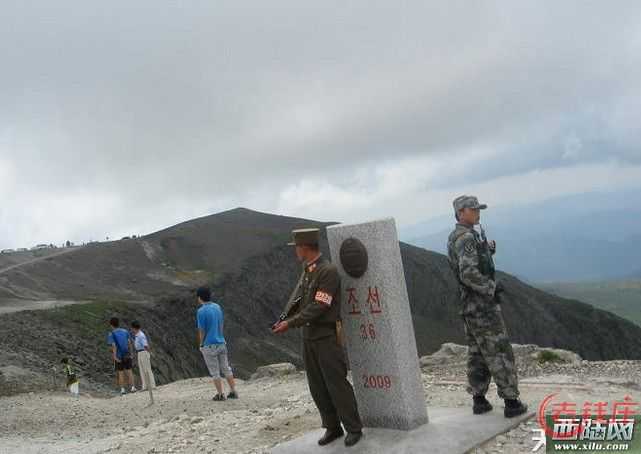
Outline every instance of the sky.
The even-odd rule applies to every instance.
[[[351,222],[393,216],[401,226],[409,226],[448,214],[453,197],[463,193],[474,193],[492,206],[534,203],[563,196],[602,191],[628,193],[641,187],[641,3],[634,1],[455,1],[451,2],[301,1],[62,1],[4,1],[0,23],[0,248],[27,247],[39,243],[77,242],[148,233],[185,220],[241,206],[262,211],[321,220]]]

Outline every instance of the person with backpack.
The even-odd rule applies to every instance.
[[[132,339],[130,333],[126,330],[119,327],[119,319],[116,317],[112,317],[109,322],[112,330],[108,335],[107,344],[111,347],[112,357],[117,376],[117,383],[120,387],[120,391],[121,395],[126,394],[125,386],[129,386],[132,393],[137,391],[134,385],[134,379],[132,371],[133,361],[131,353],[132,348]]]

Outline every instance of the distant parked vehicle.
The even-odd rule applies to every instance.
[[[128,236],[124,236],[126,237],[122,237],[121,240],[128,240],[132,239]]]
[[[28,249],[26,248],[19,248],[18,247],[17,252],[28,252]]]
[[[40,250],[49,249],[50,247],[49,245],[45,244],[39,244],[31,248],[32,251],[36,251]]]
[[[4,249],[0,251],[1,254],[8,254],[16,252],[14,249]]]

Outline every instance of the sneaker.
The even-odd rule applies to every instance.
[[[231,391],[227,396],[228,399],[238,399],[239,397],[236,391]]]
[[[126,392],[125,388],[121,388],[120,392],[121,396],[123,396],[127,393]]]
[[[225,401],[226,399],[224,395],[225,394],[218,394],[214,396],[212,400],[215,401]]]
[[[137,388],[136,390],[135,386],[132,386],[131,390],[129,391],[132,393],[133,393],[137,392]]]

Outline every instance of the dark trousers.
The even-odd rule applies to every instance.
[[[341,421],[347,432],[358,432],[362,431],[362,426],[353,389],[347,378],[347,367],[343,350],[337,343],[335,335],[315,340],[304,339],[303,344],[303,357],[306,370],[308,383],[312,397],[320,413],[323,427],[331,430],[340,428]]]

